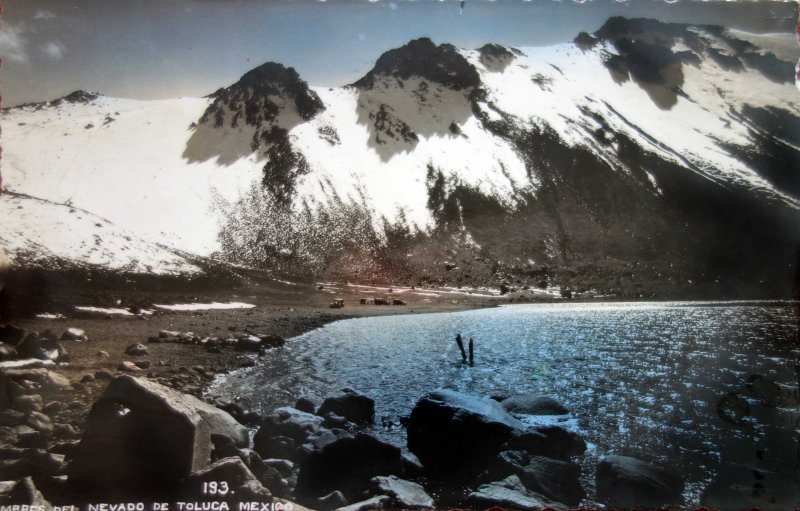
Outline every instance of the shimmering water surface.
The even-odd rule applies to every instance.
[[[800,420],[797,403],[797,326],[793,303],[677,303],[559,304],[510,306],[454,313],[363,318],[337,322],[291,340],[285,347],[259,358],[258,366],[233,373],[213,389],[213,394],[243,399],[263,411],[290,404],[306,393],[324,396],[344,386],[354,387],[376,400],[376,415],[394,421],[409,413],[420,396],[440,386],[482,396],[535,392],[553,396],[572,410],[567,418],[526,418],[527,422],[553,421],[580,433],[590,446],[583,458],[584,482],[591,497],[596,459],[605,454],[624,454],[667,465],[685,476],[687,504],[697,504],[701,490],[720,473],[754,474],[754,483],[775,481],[797,487]],[[717,408],[721,399],[732,392],[749,404],[749,412],[738,424],[722,419]],[[747,385],[748,377],[758,374],[780,386],[782,395],[768,403]],[[463,366],[454,338],[458,333],[476,339],[475,367]],[[399,446],[405,446],[404,429],[385,430],[377,426],[374,433]]]

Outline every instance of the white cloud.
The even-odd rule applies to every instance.
[[[36,20],[48,20],[56,18],[56,16],[53,12],[41,9],[38,9],[34,15],[33,18]]]
[[[62,58],[66,49],[64,45],[59,41],[51,41],[39,47],[45,55],[51,59],[58,60]]]
[[[4,61],[25,62],[29,59],[25,48],[26,44],[24,34],[26,30],[24,24],[15,25],[7,23],[3,23],[2,27],[0,27],[0,56]]]

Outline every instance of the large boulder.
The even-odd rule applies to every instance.
[[[651,507],[680,506],[682,502],[683,481],[679,476],[663,468],[632,457],[612,455],[604,458],[599,462],[596,472],[596,481],[597,499],[610,506],[617,507]]]
[[[400,449],[364,433],[358,433],[354,436],[341,437],[310,454],[301,464],[297,485],[297,493],[315,499],[337,490],[341,491],[350,502],[355,501],[368,486],[373,477],[401,474],[404,466]]]
[[[530,415],[565,415],[570,411],[554,399],[547,396],[532,394],[520,394],[505,399],[500,403],[508,412]]]
[[[321,416],[331,413],[343,417],[349,421],[358,424],[370,424],[374,422],[375,408],[375,404],[372,399],[350,388],[344,388],[336,395],[326,398],[316,413]]]
[[[567,507],[551,501],[544,496],[527,489],[516,475],[512,475],[503,480],[482,485],[478,489],[467,496],[467,505],[475,509],[484,509],[493,508],[512,509],[524,511],[539,511],[543,509],[563,510]]]
[[[118,501],[146,490],[150,494],[169,494],[177,488],[179,482],[191,473],[203,469],[211,463],[212,435],[227,437],[237,446],[246,447],[249,442],[247,431],[225,412],[189,395],[183,394],[151,381],[124,375],[113,379],[104,393],[93,406],[87,419],[82,440],[75,453],[69,468],[70,482],[80,487],[94,496],[103,496]]]
[[[437,477],[448,478],[476,473],[501,451],[501,446],[511,439],[522,434],[525,427],[520,421],[513,417],[496,401],[482,399],[450,390],[437,390],[421,398],[412,411],[407,424],[408,447],[419,459],[429,474]]]

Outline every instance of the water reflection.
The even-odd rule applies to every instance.
[[[685,475],[689,505],[697,505],[699,492],[719,474],[743,484],[758,484],[767,475],[798,486],[798,412],[794,371],[796,323],[791,303],[645,303],[641,304],[580,304],[511,306],[458,313],[368,318],[338,322],[300,337],[262,358],[259,365],[232,375],[214,391],[227,397],[246,396],[264,410],[293,403],[297,397],[309,393],[324,396],[345,385],[361,390],[376,399],[376,415],[394,421],[409,413],[417,399],[432,388],[445,387],[485,397],[533,392],[552,395],[573,411],[563,424],[583,434],[591,448],[584,458],[584,482],[591,496],[596,457],[611,453],[629,455],[667,465]],[[476,339],[475,367],[462,364],[455,333]],[[401,446],[405,444],[403,429],[377,430],[378,435]]]

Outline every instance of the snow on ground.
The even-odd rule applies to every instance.
[[[432,226],[432,218],[427,205],[428,194],[427,183],[428,165],[442,172],[445,177],[480,190],[485,194],[494,196],[509,207],[516,205],[517,190],[532,189],[524,164],[509,143],[486,132],[473,116],[459,118],[457,123],[463,135],[455,135],[447,131],[452,118],[443,113],[435,120],[429,112],[412,111],[408,97],[414,94],[395,86],[371,102],[369,108],[377,110],[379,102],[391,102],[393,96],[395,114],[417,132],[419,140],[415,145],[399,148],[387,155],[382,147],[375,145],[365,120],[359,118],[359,92],[351,88],[314,88],[327,109],[310,122],[299,125],[290,132],[294,146],[303,152],[313,172],[302,179],[298,190],[302,196],[314,198],[324,204],[333,194],[359,202],[363,196],[377,213],[377,219],[397,220],[401,209],[409,222],[422,228]],[[335,127],[340,144],[332,144],[319,135],[319,130],[327,126]],[[452,97],[442,101],[446,112],[457,100]],[[409,80],[405,86],[413,89],[415,81]]]
[[[201,303],[179,304],[154,304],[154,307],[165,310],[176,311],[193,311],[219,309],[242,309],[255,308],[256,305],[238,302],[223,303],[213,302],[211,303]]]
[[[107,315],[130,316],[138,316],[127,309],[119,308],[106,308],[90,306],[75,306],[74,308],[79,311],[84,312],[103,314]],[[150,310],[142,310],[139,315],[152,315],[154,311]]]
[[[261,174],[254,155],[243,157],[227,166],[219,164],[216,159],[191,163],[183,156],[192,133],[189,128],[204,112],[211,100],[188,98],[158,101],[138,101],[101,97],[89,104],[62,103],[59,107],[16,109],[4,111],[3,136],[3,180],[7,189],[88,210],[150,241],[162,243],[193,254],[206,255],[217,249],[217,218],[212,199],[215,192],[228,199],[233,199]],[[57,233],[49,231],[28,233],[31,238],[38,237],[44,245]]]
[[[13,263],[30,262],[46,263],[50,259],[72,260],[116,270],[123,270],[140,273],[199,273],[199,268],[166,247],[141,239],[132,232],[116,225],[108,220],[79,209],[13,193],[3,193],[0,198],[0,243]]]

